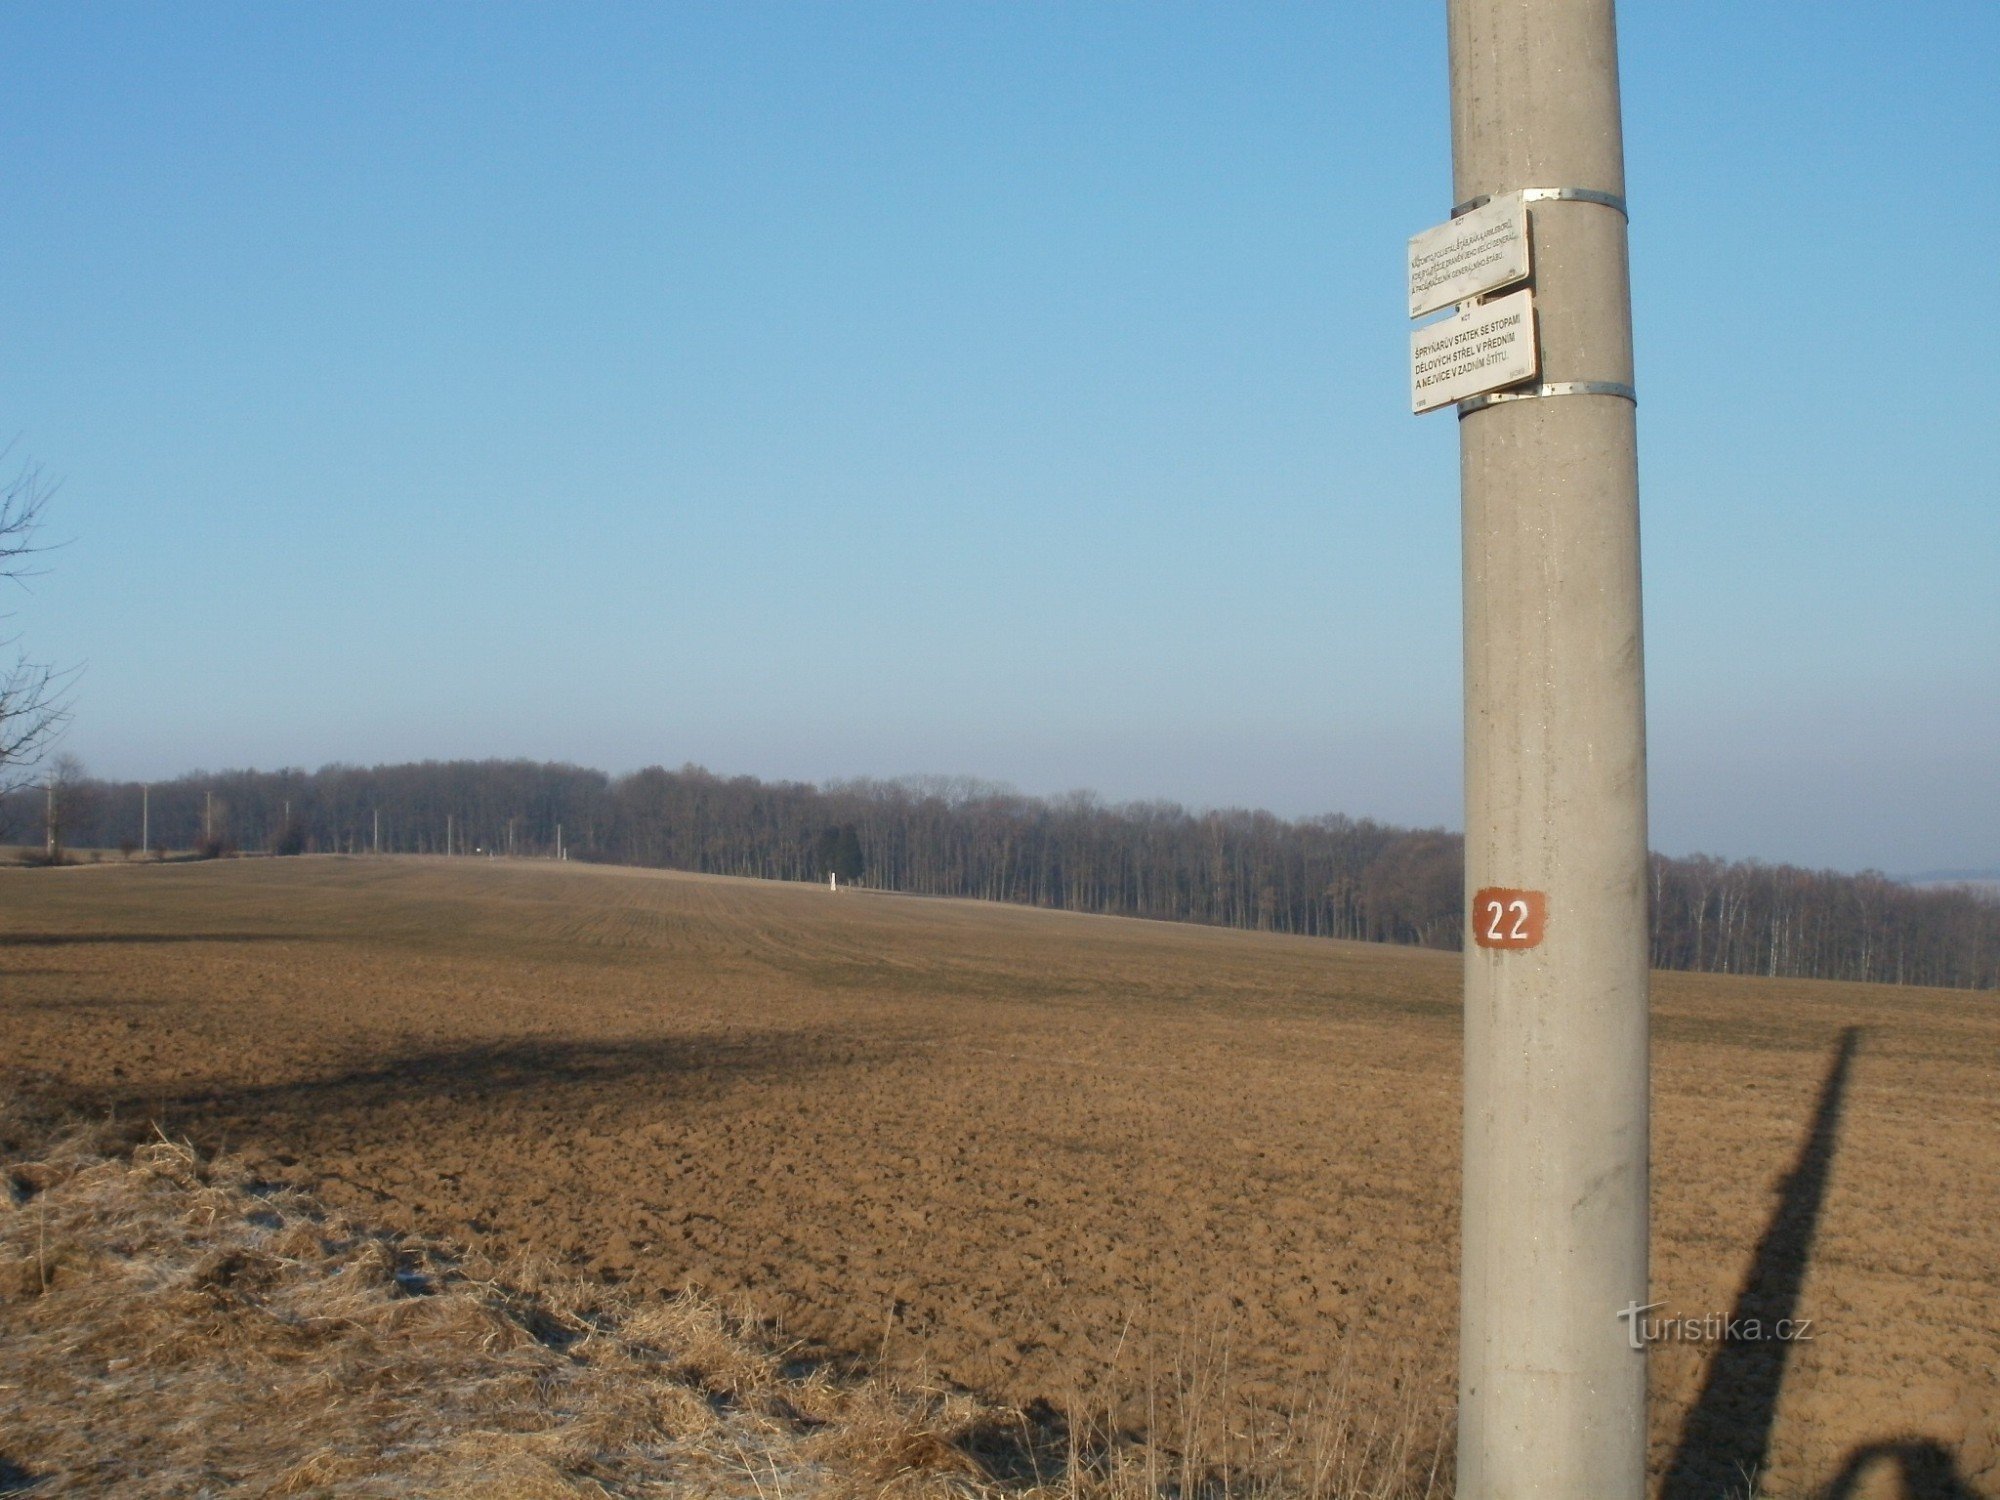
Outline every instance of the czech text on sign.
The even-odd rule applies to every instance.
[[[1520,195],[1511,193],[1409,240],[1409,279],[1410,317],[1415,318],[1527,277],[1530,267],[1526,207]]]
[[[1536,947],[1543,939],[1547,917],[1547,896],[1541,891],[1510,888],[1482,888],[1474,896],[1472,906],[1472,924],[1474,940],[1479,947],[1499,949],[1522,949]]]
[[[1412,411],[1421,413],[1535,377],[1538,367],[1531,292],[1525,289],[1485,303],[1466,305],[1457,315],[1422,327],[1412,333]]]

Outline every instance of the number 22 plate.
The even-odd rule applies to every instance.
[[[1472,901],[1472,932],[1478,946],[1497,949],[1522,949],[1536,947],[1543,939],[1547,917],[1547,898],[1545,892],[1523,889],[1491,887],[1479,889]]]

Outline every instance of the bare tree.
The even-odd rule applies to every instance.
[[[0,792],[17,788],[30,780],[29,773],[69,717],[65,692],[70,674],[30,660],[16,649],[16,637],[0,641],[0,659],[12,652],[12,666],[0,666]],[[21,586],[36,572],[29,560],[43,549],[36,539],[45,508],[57,488],[34,462],[23,462],[13,478],[0,485],[0,579]]]
[[[71,835],[91,822],[101,797],[101,787],[92,781],[84,764],[74,754],[64,753],[53,758],[46,776],[47,853],[51,863],[61,863]]]

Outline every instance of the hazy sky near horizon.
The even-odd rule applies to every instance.
[[[40,5],[1,3],[0,434],[63,482],[49,534],[69,542],[10,608],[32,656],[83,665],[69,745],[100,775],[147,778],[207,767],[502,755],[803,778],[942,772],[1126,797],[1459,823],[1459,558],[1455,419],[1408,415],[1403,243],[1451,205],[1443,4],[1271,5]],[[2000,209],[2000,6],[1625,5],[1621,21],[1637,340],[1655,846],[1893,872],[2000,866]]]

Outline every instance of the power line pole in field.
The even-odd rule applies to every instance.
[[[1458,408],[1463,522],[1466,775],[1465,1101],[1458,1493],[1473,1500],[1636,1500],[1644,1494],[1646,1365],[1635,1322],[1648,1299],[1648,997],[1646,788],[1635,419],[1621,126],[1613,0],[1449,0],[1454,218],[1411,242],[1411,315],[1456,308],[1413,336],[1413,407]]]

